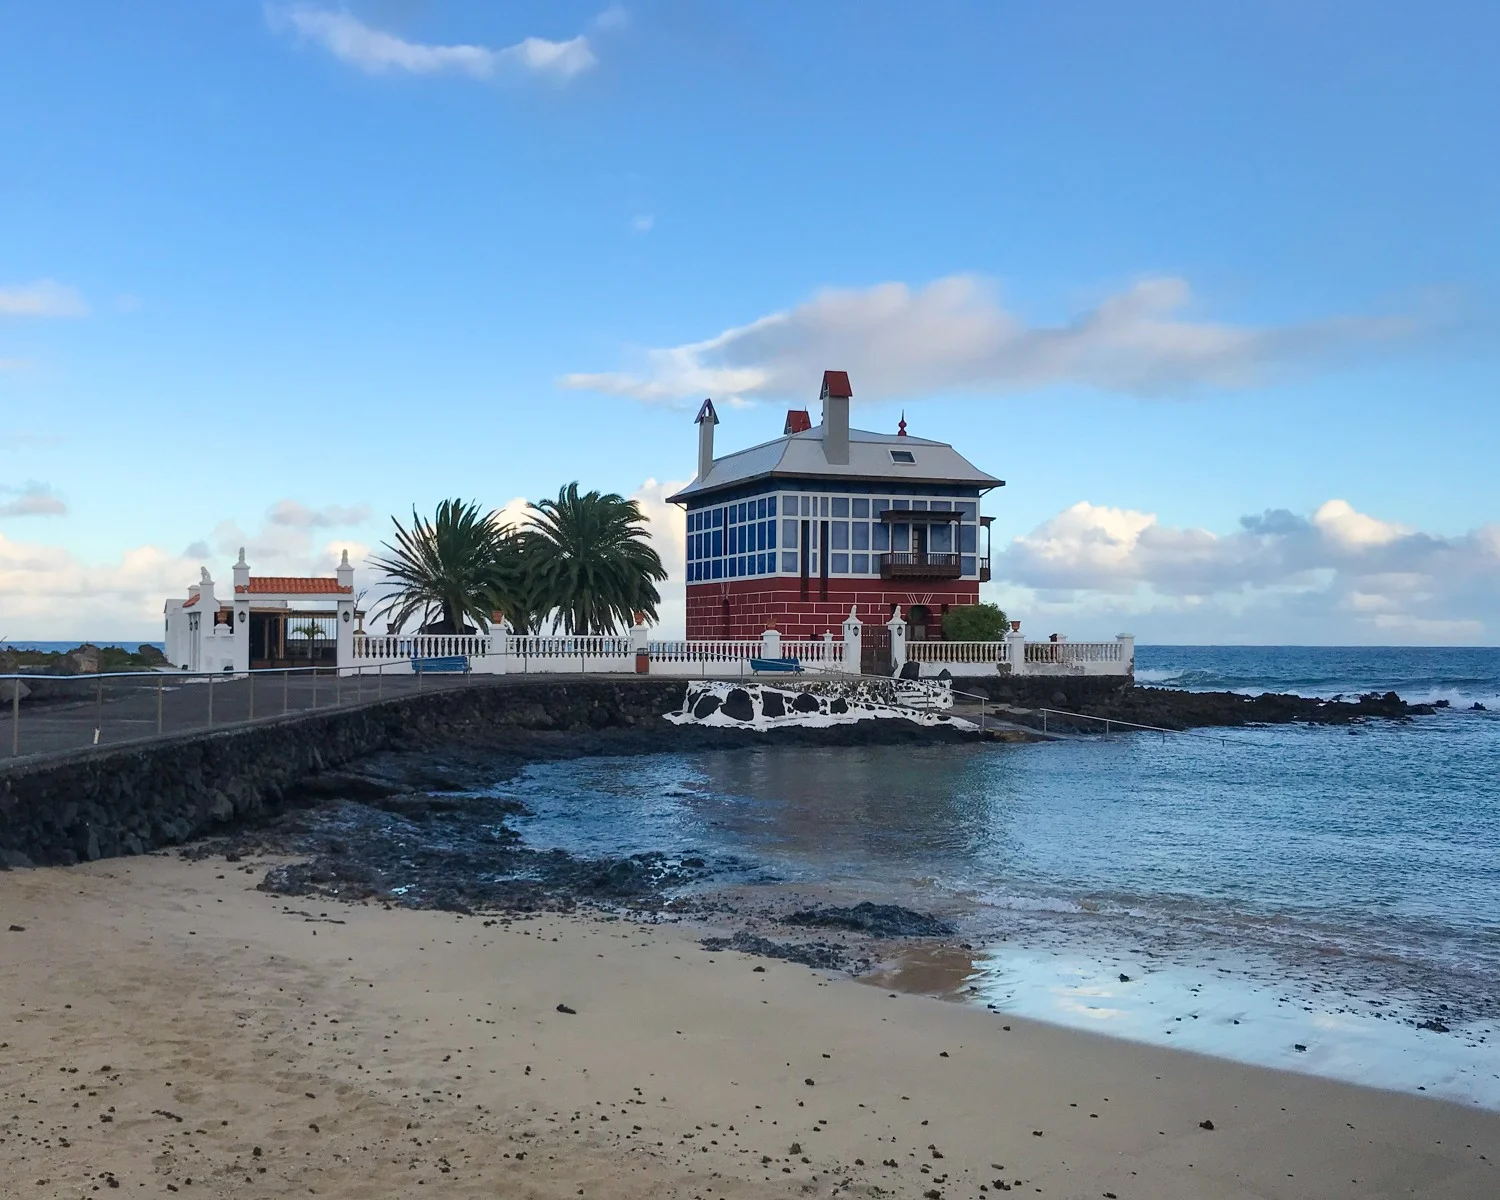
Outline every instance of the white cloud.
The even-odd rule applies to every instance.
[[[0,499],[0,517],[42,516],[65,515],[68,511],[66,503],[46,485],[32,483],[20,488],[0,486],[0,497],[12,497],[8,499]]]
[[[185,597],[188,585],[197,581],[200,567],[207,567],[225,596],[232,579],[231,568],[242,545],[255,575],[331,575],[345,549],[356,566],[356,591],[367,585],[370,573],[363,568],[370,546],[351,539],[314,537],[308,528],[267,523],[249,532],[231,520],[223,520],[210,533],[178,554],[150,544],[126,549],[116,560],[88,561],[60,547],[13,539],[0,532],[0,635],[14,640],[83,638],[160,640],[163,603],[168,597]]]
[[[631,225],[633,231],[642,234],[650,232],[654,227],[654,216],[650,214],[640,214],[633,218]]]
[[[320,509],[313,509],[291,498],[285,498],[273,504],[267,513],[267,519],[271,524],[296,528],[342,527],[360,524],[370,517],[370,507],[364,504],[349,506],[330,505]]]
[[[0,317],[76,317],[86,315],[89,308],[78,290],[50,279],[44,279],[25,284],[0,286]]]
[[[765,316],[702,341],[646,351],[633,371],[567,374],[563,386],[621,395],[648,402],[681,403],[703,397],[753,399],[805,395],[828,367],[850,370],[858,398],[916,397],[939,390],[996,394],[1063,382],[1149,397],[1249,386],[1270,371],[1369,343],[1392,341],[1413,332],[1414,322],[1401,318],[1343,317],[1287,326],[1243,326],[1195,319],[1185,314],[1192,298],[1187,282],[1177,278],[1146,278],[1060,326],[1031,325],[1001,304],[992,283],[971,275],[955,275],[915,288],[895,281],[863,289],[828,289],[799,306]]]
[[[685,602],[686,560],[686,515],[680,507],[666,503],[665,497],[682,489],[688,481],[659,482],[649,477],[629,498],[637,502],[648,521],[653,545],[668,573],[668,579],[657,586],[663,597],[658,610],[658,635],[664,637],[684,637],[686,632]]]
[[[566,81],[593,67],[598,62],[587,35],[580,35],[561,42],[530,36],[513,45],[497,48],[474,44],[433,44],[410,41],[368,25],[348,12],[301,5],[289,7],[267,6],[267,18],[273,30],[290,29],[302,38],[321,46],[336,57],[371,74],[402,72],[414,74],[458,73],[483,80],[514,71]],[[611,23],[596,19],[595,28],[612,28]]]
[[[1398,635],[1419,640],[1494,640],[1500,636],[1500,524],[1490,524],[1456,538],[1427,534],[1362,513],[1342,499],[1332,499],[1305,518],[1282,509],[1242,518],[1239,529],[1226,533],[1162,525],[1155,514],[1078,502],[997,551],[994,566],[998,593],[1017,618],[1032,612],[1051,620],[1148,624],[1153,640],[1378,642]]]

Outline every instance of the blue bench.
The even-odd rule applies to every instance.
[[[466,674],[470,672],[469,659],[463,655],[417,658],[411,659],[413,672],[417,674],[442,673],[459,673]]]
[[[781,658],[752,658],[749,663],[753,673],[801,673],[803,669],[797,657],[783,657]]]

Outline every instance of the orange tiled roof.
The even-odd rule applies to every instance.
[[[251,577],[246,587],[236,586],[235,591],[239,594],[325,595],[353,594],[353,586],[341,587],[335,577]]]
[[[183,608],[191,607],[197,604],[200,598],[200,594],[195,594],[186,600],[183,604]]]

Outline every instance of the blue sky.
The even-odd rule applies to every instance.
[[[788,400],[813,406],[822,367],[851,371],[858,425],[944,438],[1010,484],[986,504],[997,519],[997,597],[1016,614],[1083,638],[1128,628],[1150,641],[1500,642],[1500,364],[1493,323],[1500,275],[1500,90],[1491,65],[1500,9],[1482,3],[816,3],[468,3],[458,0],[112,5],[0,3],[0,636],[155,636],[163,594],[181,592],[203,562],[221,576],[243,541],[258,569],[313,570],[384,539],[389,517],[455,493],[499,506],[571,481],[642,497],[669,558],[680,539],[658,497],[693,471],[692,410],[706,393],[722,402],[721,447],[777,435]]]

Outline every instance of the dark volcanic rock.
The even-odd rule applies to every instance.
[[[791,707],[795,712],[804,713],[814,713],[822,710],[819,698],[807,692],[801,692],[793,701]]]
[[[723,701],[722,710],[725,715],[737,720],[748,722],[754,720],[756,716],[755,707],[749,692],[742,688],[732,688]]]
[[[703,693],[695,703],[693,709],[693,716],[700,720],[709,716],[719,708],[721,703],[718,697],[708,693]]]
[[[702,939],[700,944],[706,951],[719,952],[729,950],[802,964],[816,969],[857,971],[868,968],[868,959],[851,959],[848,949],[835,943],[823,942],[782,943],[742,931],[728,938],[714,937]]]
[[[785,702],[782,693],[767,690],[762,692],[762,707],[763,715],[767,718],[779,718],[785,716],[786,712]]]
[[[826,906],[796,911],[784,919],[784,923],[792,925],[839,928],[865,933],[875,937],[931,937],[953,935],[955,928],[946,921],[896,905],[874,903],[866,901],[851,907]]]

